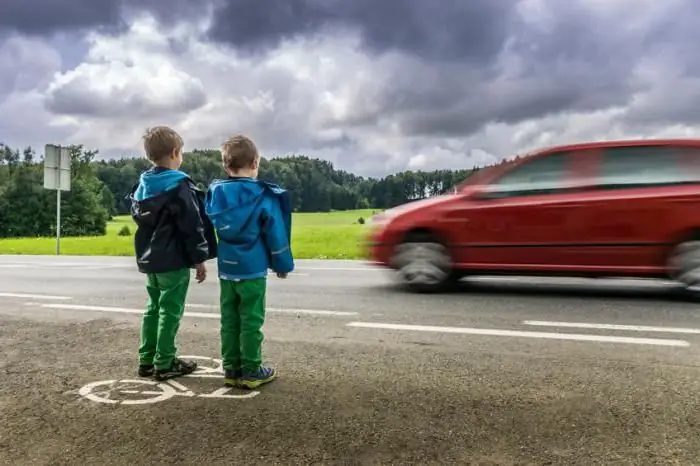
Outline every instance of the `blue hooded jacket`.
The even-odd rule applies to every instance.
[[[142,173],[140,177],[138,187],[134,193],[134,200],[141,201],[153,197],[176,188],[183,179],[190,178],[187,174],[179,170],[168,169],[168,168],[155,167]]]
[[[248,178],[230,178],[226,180],[217,180],[212,183],[206,197],[206,212],[215,227],[219,239],[218,258],[219,278],[226,280],[235,280],[259,278],[267,275],[268,268],[277,273],[290,273],[294,268],[294,262],[290,246],[291,240],[291,202],[287,191],[273,184]]]

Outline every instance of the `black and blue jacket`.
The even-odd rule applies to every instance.
[[[159,273],[173,271],[184,268],[190,268],[217,256],[217,243],[213,226],[204,211],[204,194],[184,172],[160,167],[155,167],[143,173],[138,184],[134,186],[130,194],[131,204],[131,215],[137,225],[134,241],[138,270],[144,273]]]

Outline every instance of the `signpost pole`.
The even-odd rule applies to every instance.
[[[57,176],[57,196],[56,219],[56,255],[60,255],[60,248],[61,226],[61,197],[60,176]]]

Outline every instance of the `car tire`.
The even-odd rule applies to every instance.
[[[681,243],[675,247],[669,260],[669,268],[671,272],[671,277],[683,286],[687,295],[694,300],[700,299],[700,238],[694,238],[694,239]]]
[[[420,293],[433,293],[450,291],[458,282],[458,275],[453,268],[452,258],[448,248],[429,233],[410,234],[397,248],[392,259],[392,266],[396,271],[400,282],[410,291]]]

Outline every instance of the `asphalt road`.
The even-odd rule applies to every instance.
[[[179,339],[181,354],[199,356],[204,369],[197,375],[167,385],[138,379],[135,373],[140,313],[144,303],[143,279],[130,258],[0,256],[0,376],[0,461],[11,465],[300,464],[569,464],[592,465],[700,464],[700,316],[698,304],[683,300],[673,287],[656,282],[522,279],[483,279],[470,281],[461,292],[438,296],[408,295],[393,285],[387,274],[356,262],[300,261],[297,272],[286,280],[270,279],[264,355],[279,369],[280,379],[255,393],[223,389],[215,359],[218,354],[217,285],[213,263],[207,283],[192,285]]]

